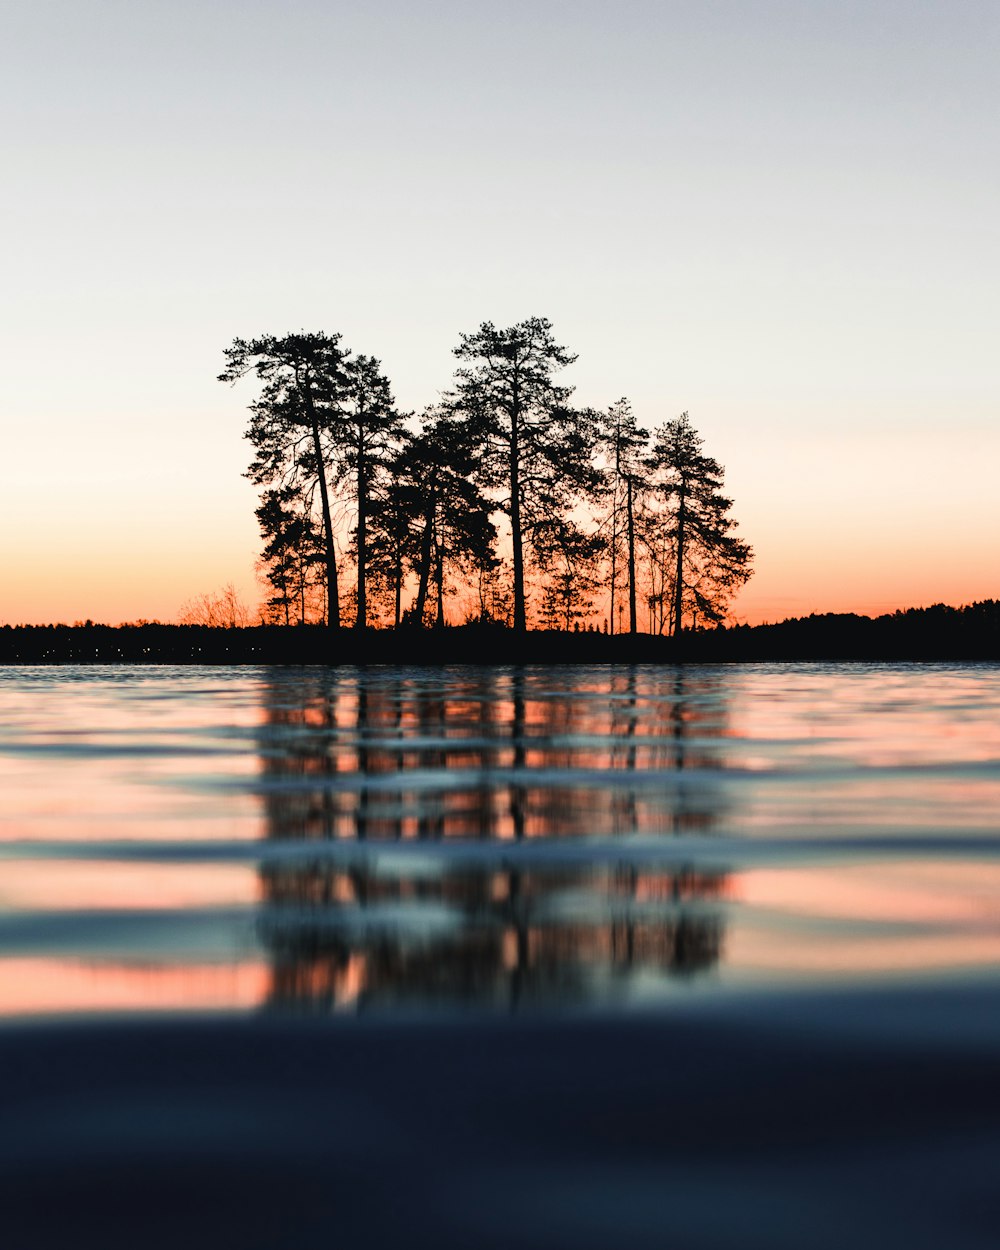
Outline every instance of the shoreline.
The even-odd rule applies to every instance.
[[[848,614],[815,615],[772,624],[686,631],[678,637],[533,630],[521,634],[498,624],[473,624],[427,629],[328,629],[323,625],[224,627],[146,623],[112,626],[96,624],[0,626],[0,665],[128,664],[237,665],[439,665],[773,663],[828,662],[1000,662],[1000,601],[990,600],[960,608],[938,605],[874,618]]]

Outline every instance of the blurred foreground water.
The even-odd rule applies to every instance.
[[[605,1246],[996,1245],[1000,1230],[994,1179],[1000,1144],[1000,676],[996,666],[814,666],[360,669],[0,668],[0,1064],[4,1073],[0,1198],[28,1244],[85,1244],[311,1246],[335,1224],[346,1244]]]

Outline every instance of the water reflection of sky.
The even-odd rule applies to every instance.
[[[3,1012],[252,1007],[373,1010],[468,1004],[502,1009],[586,1005],[611,1008],[748,985],[946,973],[1000,962],[1000,671],[990,666],[793,666],[713,668],[339,669],[11,669],[0,671],[0,1006]]]

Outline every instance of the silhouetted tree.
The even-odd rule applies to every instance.
[[[587,534],[571,519],[558,517],[536,531],[535,547],[544,581],[541,611],[542,620],[551,627],[570,630],[574,623],[589,616],[593,605],[592,596],[599,583],[598,562],[607,545],[599,534]]]
[[[379,480],[384,474],[386,463],[402,434],[402,421],[395,408],[389,382],[382,372],[380,362],[372,357],[361,355],[344,361],[344,387],[340,398],[331,456],[338,482],[345,486],[357,509],[354,536],[357,571],[357,586],[355,624],[365,628],[368,616],[366,579],[369,561],[369,530],[373,506],[381,506],[377,494]]]
[[[304,332],[246,340],[236,339],[225,351],[227,365],[218,380],[232,383],[253,372],[263,385],[259,400],[251,406],[251,421],[246,434],[256,453],[246,476],[259,485],[283,487],[293,484],[302,485],[308,498],[318,487],[324,542],[328,623],[333,629],[340,626],[340,609],[335,544],[328,481],[331,465],[331,448],[340,442],[340,404],[347,382],[345,363],[348,353],[340,347],[340,335]]]
[[[293,613],[299,624],[307,621],[307,600],[311,599],[317,573],[324,561],[322,534],[317,530],[312,514],[297,486],[292,485],[277,489],[269,489],[264,492],[256,514],[264,541],[260,567],[273,592],[267,601],[266,607],[272,619],[283,619],[285,624],[292,624]]]
[[[413,560],[418,492],[413,482],[408,479],[405,450],[408,444],[408,436],[401,436],[403,448],[386,466],[387,481],[382,490],[378,508],[373,511],[369,540],[369,576],[375,580],[376,586],[386,588],[391,597],[394,626],[399,627],[402,617],[402,589],[407,567]]]
[[[489,504],[476,484],[476,451],[473,428],[446,410],[429,410],[421,433],[408,436],[393,464],[392,488],[401,507],[410,512],[410,537],[406,545],[408,556],[418,582],[411,614],[414,623],[423,623],[431,585],[437,589],[436,620],[443,624],[446,565],[450,563],[470,563],[478,569],[491,560],[496,534],[489,516]]]
[[[637,509],[646,487],[647,472],[643,458],[649,439],[648,431],[637,426],[629,401],[623,396],[601,417],[598,427],[598,446],[606,466],[608,502],[604,524],[608,537],[608,550],[610,570],[610,632],[615,633],[615,610],[619,567],[625,563],[629,610],[629,631],[637,633],[636,579]]]
[[[646,573],[646,592],[645,599],[649,614],[649,632],[656,634],[663,634],[672,609],[672,574],[674,546],[670,534],[670,516],[657,508],[649,508],[644,511],[638,533],[639,552],[643,556]]]
[[[482,623],[495,622],[510,626],[512,619],[512,601],[508,562],[496,555],[493,550],[478,561],[475,572],[478,612],[468,618]]]
[[[715,460],[702,454],[703,440],[696,432],[686,412],[657,429],[649,465],[656,475],[656,488],[666,507],[666,532],[673,546],[672,633],[681,631],[685,611],[696,613],[700,619],[716,621],[723,619],[728,598],[751,577],[752,548],[733,535],[738,523],[728,515],[733,501],[721,493],[725,469]]]
[[[484,322],[474,334],[464,335],[454,353],[465,365],[458,370],[454,405],[465,417],[483,451],[478,467],[482,484],[501,493],[497,506],[510,519],[513,575],[513,626],[518,631],[526,629],[525,556],[540,525],[570,511],[577,491],[593,488],[596,474],[591,461],[593,435],[588,416],[568,407],[573,388],[557,385],[555,375],[577,358],[553,340],[550,321],[533,317],[505,330]]]

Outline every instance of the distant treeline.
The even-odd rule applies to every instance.
[[[8,664],[356,664],[689,663],[827,661],[1000,661],[1000,600],[989,600],[958,608],[942,605],[901,611],[873,618],[852,614],[821,614],[771,624],[685,631],[676,637],[548,630],[525,633],[496,624],[475,624],[426,630],[414,628],[330,631],[322,625],[231,627],[162,624],[10,626],[0,627],[0,662]]]

